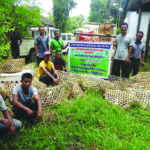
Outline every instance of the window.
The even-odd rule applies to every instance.
[[[66,35],[61,35],[62,39],[62,40],[66,41]]]
[[[67,35],[68,40],[71,40],[71,35]]]

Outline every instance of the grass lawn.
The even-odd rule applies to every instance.
[[[34,126],[30,127],[27,122],[23,122],[23,128],[12,137],[7,135],[0,139],[0,150],[64,150],[68,149],[73,150],[85,149],[87,150],[91,149],[96,150],[106,149],[117,150],[141,150],[139,149],[150,150],[150,108],[145,109],[144,110],[140,104],[133,103],[128,109],[124,109],[113,105],[105,100],[100,92],[93,89],[88,89],[85,93],[84,97],[82,98],[77,97],[69,99],[70,100],[66,99],[59,104],[61,105],[56,105],[43,109],[43,120]],[[6,103],[10,111],[11,106],[7,99]],[[67,54],[65,58],[67,61]]]
[[[29,150],[49,150],[54,149],[58,150],[75,149],[119,149],[123,150],[130,149],[149,149],[150,145],[150,113],[149,109],[145,110],[138,104],[134,104],[127,110],[115,106],[104,100],[100,92],[90,89],[89,88],[83,98],[73,98],[69,100],[65,100],[59,105],[47,108],[43,110],[43,120],[39,123],[34,126],[30,127],[26,122],[22,129],[16,135],[12,137],[6,136],[0,139],[0,150],[16,150],[20,149]]]

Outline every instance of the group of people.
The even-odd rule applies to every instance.
[[[23,73],[21,79],[21,84],[18,85],[13,88],[13,93],[12,91],[13,97],[13,105],[11,109],[16,119],[12,119],[10,114],[1,95],[0,96],[0,111],[2,111],[4,116],[4,118],[0,118],[0,136],[4,135],[5,134],[13,134],[19,129],[23,126],[20,120],[23,119],[27,120],[31,125],[36,123],[42,119],[42,106],[40,97],[38,94],[37,89],[33,86],[32,85],[32,74],[30,73]],[[64,70],[68,72],[68,70],[66,67],[66,63],[61,56],[61,52],[62,51],[58,50],[55,56],[57,56],[52,59],[52,63],[50,60],[50,55],[51,55],[49,51],[45,51],[43,54],[44,58],[45,59],[40,62],[39,67],[38,76],[40,81],[44,83],[48,86],[51,84],[58,84],[60,80],[60,79],[56,70],[62,70],[64,67]]]
[[[48,37],[44,35],[44,27],[39,27],[39,36],[36,37],[34,41],[36,53],[37,61],[37,63],[39,67],[37,78],[38,76],[39,80],[40,81],[44,83],[48,86],[52,84],[58,84],[60,80],[60,79],[56,70],[64,71],[69,72],[69,71],[66,66],[66,61],[61,57],[62,53],[62,49],[64,49],[68,46],[68,42],[64,47],[64,44],[62,40],[60,38],[61,35],[59,30],[55,31],[55,39],[51,40],[50,45],[50,52],[49,49],[49,41]],[[50,60],[50,55],[52,58],[51,62]]]
[[[116,39],[116,42],[114,42],[114,46],[116,46],[116,50],[113,63],[112,70],[112,75],[120,77],[120,75],[125,78],[129,78],[130,73],[132,72],[132,76],[134,76],[137,74],[138,74],[140,66],[140,61],[141,57],[142,59],[141,65],[144,66],[144,60],[145,44],[141,41],[144,35],[145,34],[141,31],[138,31],[137,35],[136,36],[136,40],[134,41],[132,41],[132,37],[128,34],[127,35],[128,24],[126,23],[122,23],[121,26],[121,34],[118,35]]]
[[[21,84],[18,85],[13,88],[13,105],[11,109],[16,119],[12,119],[10,114],[1,95],[0,96],[0,111],[2,111],[4,118],[0,118],[0,136],[4,135],[5,134],[13,134],[19,129],[22,127],[21,119],[27,120],[30,124],[34,124],[41,120],[42,118],[42,106],[40,97],[38,94],[37,89],[33,86],[32,85],[32,74],[30,73],[24,73],[21,77]],[[66,66],[66,61],[61,57],[62,53],[62,49],[66,48],[69,45],[64,46],[63,42],[60,38],[60,31],[56,31],[55,34],[55,39],[52,40],[50,44],[50,51],[49,48],[49,41],[48,37],[44,35],[44,27],[39,27],[39,36],[36,37],[34,41],[38,66],[39,66],[38,74],[39,80],[40,81],[44,83],[48,86],[52,84],[58,84],[60,80],[59,76],[56,70],[64,71],[69,72],[69,71]],[[16,31],[14,31],[12,39],[20,40],[20,45],[23,41],[16,35]],[[16,53],[12,53],[15,59],[16,57],[17,59],[18,54],[18,49]],[[12,46],[16,51],[16,47],[12,45]],[[52,60],[50,62],[50,56],[52,56]]]
[[[16,119],[12,119],[10,114],[1,95],[0,96],[0,111],[3,111],[4,118],[0,118],[0,135],[7,134],[5,133],[13,134],[22,127],[21,119],[24,119],[28,121],[32,124],[36,123],[42,119],[42,107],[41,100],[36,88],[32,84],[32,74],[28,73],[24,73],[21,78],[21,84],[14,87],[13,90],[13,102],[12,111]],[[39,36],[36,37],[34,41],[38,67],[39,65],[38,75],[39,81],[43,82],[48,86],[52,84],[58,84],[60,80],[57,70],[69,72],[69,70],[67,69],[65,60],[61,57],[62,53],[62,49],[65,49],[68,45],[68,44],[64,46],[63,42],[60,38],[60,32],[58,29],[55,33],[55,38],[50,43],[50,51],[49,48],[49,41],[48,37],[44,35],[44,27],[39,27]],[[143,42],[141,41],[143,37],[144,33],[141,31],[138,32],[136,36],[136,40],[132,41],[131,35],[127,34],[128,24],[124,22],[121,26],[121,34],[117,36],[116,42],[114,42],[114,46],[116,46],[116,50],[112,70],[112,75],[121,77],[120,75],[125,78],[128,78],[131,72],[133,71],[132,75],[135,75],[139,72],[140,62],[141,57],[142,59],[141,65],[144,66],[144,58],[145,46]],[[21,39],[17,36],[15,31],[13,37],[10,38],[14,39],[15,38],[20,40],[20,44],[22,43]],[[18,50],[17,53],[13,53],[16,58],[18,54]],[[53,58],[50,62],[50,55]],[[18,49],[18,48],[18,47],[14,49]]]
[[[63,40],[60,38],[61,34],[59,30],[55,30],[55,38],[51,40],[50,45],[49,43],[49,39],[48,37],[44,35],[45,30],[44,27],[39,27],[39,36],[36,37],[34,41],[35,48],[36,52],[37,63],[40,69],[39,70],[38,76],[42,82],[46,83],[48,85],[52,83],[57,83],[59,82],[59,78],[55,70],[64,70],[68,72],[68,69],[66,68],[66,64],[65,60],[61,57],[62,53],[62,50],[66,48],[69,44],[68,42],[65,46]],[[127,33],[128,25],[127,23],[123,23],[122,25],[121,23],[121,34],[117,36],[116,41],[115,43],[114,41],[114,46],[116,46],[116,50],[113,63],[112,70],[112,75],[121,77],[120,76],[120,75],[125,78],[128,78],[131,72],[133,76],[137,74],[139,71],[140,65],[140,61],[141,57],[142,59],[141,65],[144,66],[144,60],[145,44],[141,41],[144,35],[143,31],[138,31],[135,41],[132,41],[132,37],[128,34]],[[19,46],[21,45],[22,41],[20,37],[16,34],[16,30],[15,30],[10,38],[11,42],[12,54],[13,58],[15,58],[19,57]],[[51,55],[53,64],[51,63],[47,63],[50,59],[50,55]],[[51,78],[49,82],[47,82],[49,77],[50,78]],[[49,71],[53,72],[51,75]],[[48,69],[43,69],[44,67],[43,66]],[[18,44],[18,40],[20,41]]]

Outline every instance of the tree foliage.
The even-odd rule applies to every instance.
[[[54,20],[56,27],[57,28],[58,28],[63,32],[67,31],[66,30],[66,28],[67,20],[68,20],[70,11],[75,7],[76,3],[75,4],[74,0],[52,0],[53,2],[53,12]]]
[[[107,12],[108,14],[107,9],[107,0],[91,0],[90,8],[90,12],[89,21],[92,22],[101,22],[107,19]]]
[[[53,11],[49,11],[51,12],[48,12],[48,16],[44,18],[46,19],[50,22],[54,24],[55,24],[54,20]]]
[[[109,21],[117,24],[121,24],[120,23],[122,20],[123,15],[122,10],[124,6],[125,0],[91,0],[90,11],[89,21],[92,22],[109,22]]]
[[[10,55],[10,43],[9,38],[11,33],[15,28],[24,36],[28,34],[27,29],[28,26],[35,26],[39,24],[39,25],[41,24],[40,17],[40,10],[39,8],[35,6],[27,5],[27,0],[25,5],[21,5],[21,0],[2,0],[4,1],[0,1],[0,17],[1,15],[0,22],[1,29],[0,32],[0,55],[4,56],[9,55]],[[31,1],[30,2],[31,4]]]
[[[81,16],[76,16],[68,18],[67,24],[66,27],[66,32],[73,32],[76,30],[74,29],[81,28],[85,20],[84,16],[80,15]]]

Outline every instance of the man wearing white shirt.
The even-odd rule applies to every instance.
[[[122,25],[121,23],[121,34],[118,35],[115,44],[114,42],[114,46],[116,46],[116,51],[114,60],[112,70],[112,75],[117,76],[121,77],[120,76],[120,69],[121,71],[121,76],[125,78],[128,78],[129,76],[129,67],[130,59],[130,55],[132,51],[132,39],[130,35],[128,34],[127,33],[128,25],[127,23],[123,23]]]

